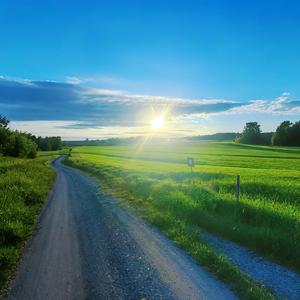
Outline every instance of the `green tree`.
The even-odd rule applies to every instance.
[[[291,135],[290,137],[291,132],[291,128],[292,124],[290,121],[284,121],[278,126],[275,133],[273,134],[272,139],[272,145],[276,145],[280,146],[289,145],[291,141]]]
[[[289,145],[294,146],[300,146],[300,121],[296,122],[295,122],[290,129],[289,138]]]
[[[29,134],[17,131],[13,131],[8,128],[9,120],[4,117],[0,116],[0,153],[5,156],[21,157],[25,157],[32,158],[36,157],[37,151],[37,144],[33,140],[33,136]]]
[[[260,126],[257,122],[247,122],[245,126],[243,131],[240,136],[237,140],[239,143],[252,144],[261,144],[262,139],[261,135],[261,131]]]
[[[9,120],[8,120],[0,115],[0,153],[4,153],[3,152],[5,148],[5,144],[6,145],[9,139],[10,132],[8,128]]]
[[[7,144],[9,140],[10,132],[7,128],[1,127],[0,128],[0,153],[3,153],[5,150]]]
[[[35,139],[36,143],[37,143],[40,150],[45,151],[58,150],[62,149],[62,142],[61,137],[57,136],[55,137],[44,137],[46,138],[39,137]]]
[[[8,156],[27,158],[32,158],[36,157],[37,151],[37,145],[30,139],[25,135],[27,134],[17,131],[9,131],[9,134],[3,147],[2,146],[2,151],[3,155]]]
[[[3,118],[0,114],[0,128],[7,128],[8,126],[10,121],[4,117]]]

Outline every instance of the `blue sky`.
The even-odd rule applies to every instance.
[[[264,130],[274,130],[278,123],[286,119],[294,121],[300,119],[300,2],[291,0],[231,1],[212,0],[208,1],[24,1],[1,0],[0,6],[0,112],[12,119],[12,126],[19,129],[31,131],[36,134],[59,134],[68,139],[90,137],[88,138],[140,134],[146,131],[153,113],[152,106],[158,112],[168,108],[166,131],[175,135],[196,134],[224,131],[240,131],[246,121],[260,121]]]

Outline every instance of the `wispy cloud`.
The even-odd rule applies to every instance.
[[[83,80],[77,77],[73,76],[67,76],[66,78],[66,82],[72,84],[79,84],[83,82]]]
[[[290,93],[284,92],[283,94],[274,100],[269,101],[267,100],[252,100],[249,104],[234,108],[230,111],[233,113],[249,113],[253,112],[266,113],[274,114],[289,115],[300,113],[300,100],[290,100]]]
[[[84,88],[77,84],[69,83],[61,83],[50,81],[19,81],[4,79],[0,79],[0,102],[10,118],[17,120],[74,120],[83,121],[97,125],[117,125],[123,126],[144,124],[147,117],[151,117],[151,110],[159,111],[167,107],[172,116],[219,112],[229,110],[234,107],[244,105],[238,102],[220,99],[192,99],[176,98],[157,96],[132,94],[127,92],[92,88]],[[73,77],[72,81],[77,81]]]
[[[176,122],[194,124],[201,120],[207,120],[223,115],[246,115],[259,113],[273,115],[296,115],[300,113],[300,100],[291,100],[288,93],[284,93],[276,99],[272,100],[260,99],[246,102],[223,99],[194,99],[167,97],[163,96],[134,94],[128,92],[108,89],[87,88],[82,86],[83,79],[75,77],[69,77],[69,82],[39,81],[24,79],[10,79],[0,76],[0,108],[2,114],[15,121],[53,121],[52,125],[61,130],[91,130],[96,130],[104,132],[104,128],[131,128],[148,126],[154,112],[168,111],[168,118],[170,123],[176,124]]]
[[[88,77],[84,76],[66,76],[65,79],[66,82],[72,84],[76,85],[77,84],[89,84],[100,85],[98,84],[110,86],[111,85],[123,83],[128,83],[128,80],[127,80],[106,75],[98,76],[89,76]]]

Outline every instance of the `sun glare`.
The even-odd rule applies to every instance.
[[[152,129],[161,129],[164,125],[164,119],[163,115],[159,115],[159,116],[154,117],[152,121],[151,120],[151,125]]]

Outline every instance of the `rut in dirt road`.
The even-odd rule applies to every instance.
[[[57,173],[57,178],[46,205],[40,217],[36,231],[26,247],[23,259],[5,299],[51,299],[55,300],[76,299],[224,299],[236,299],[227,287],[199,267],[187,256],[154,228],[138,218],[125,208],[114,198],[97,192],[97,188],[93,180],[79,172],[62,165],[62,157],[53,163]]]

